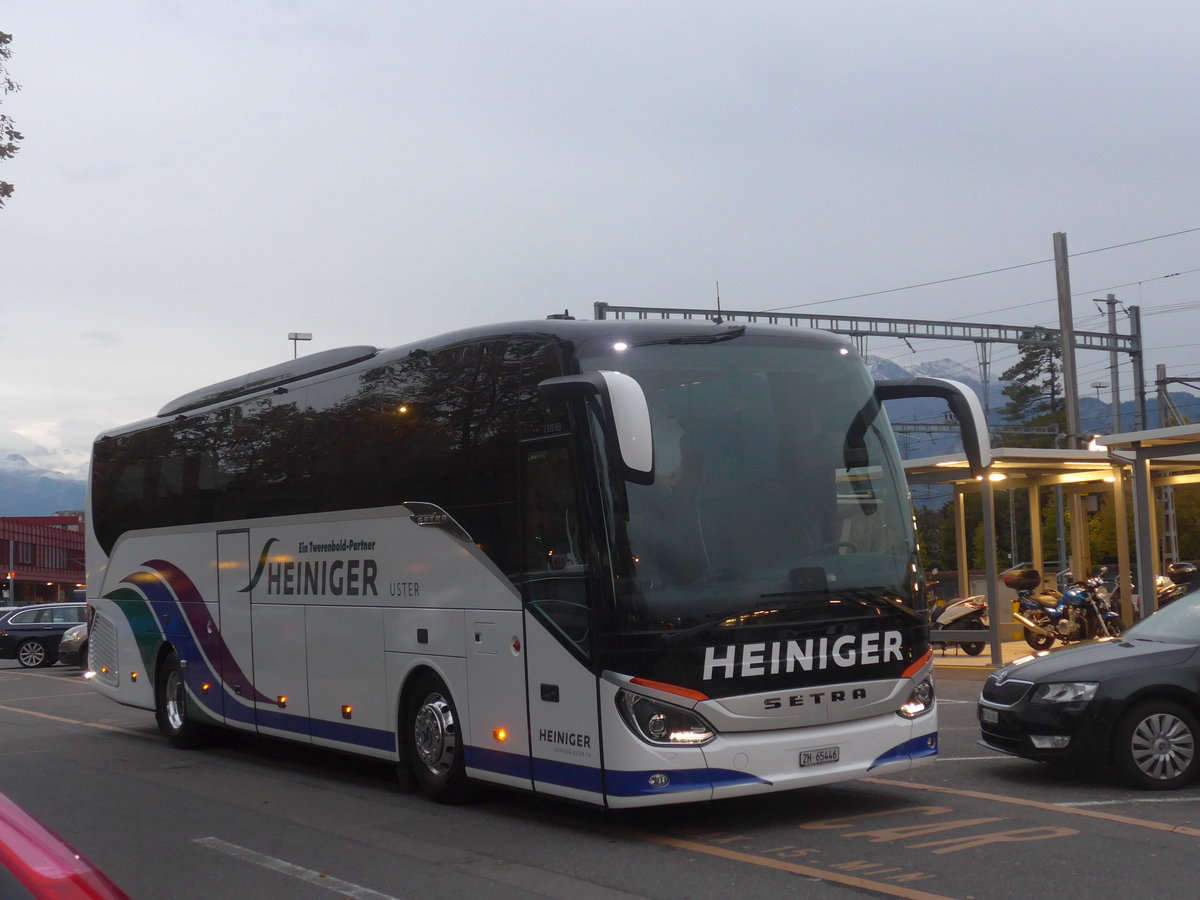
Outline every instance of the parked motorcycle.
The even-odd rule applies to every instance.
[[[1005,584],[1017,591],[1017,608],[1013,617],[1022,624],[1025,641],[1035,650],[1048,650],[1056,640],[1064,644],[1108,636],[1119,636],[1123,630],[1119,611],[1113,603],[1101,580],[1096,578],[1074,583],[1061,592],[1054,590],[1040,590],[1041,576],[1037,570],[1028,569],[1014,572],[1004,578]]]
[[[1158,609],[1177,599],[1200,585],[1200,584],[1193,584],[1198,569],[1193,563],[1177,562],[1168,565],[1166,575],[1170,586],[1165,586],[1157,591],[1156,598]]]
[[[934,621],[931,638],[933,642],[943,649],[947,646],[947,642],[938,642],[935,633],[942,630],[988,630],[990,626],[988,614],[987,598],[979,594],[958,600],[946,606]],[[956,646],[960,646],[967,655],[978,656],[985,650],[986,640],[979,641],[955,642]]]
[[[1197,567],[1191,562],[1175,562],[1167,566],[1166,574],[1156,576],[1155,585],[1156,609],[1159,609],[1184,595],[1200,588],[1200,579],[1196,579]],[[1119,607],[1121,595],[1119,584],[1111,590],[1111,601],[1113,605]],[[1135,593],[1135,604],[1134,611],[1135,617],[1139,617],[1142,610]],[[1102,570],[1102,575],[1106,575],[1109,582],[1115,581],[1114,575],[1106,570]],[[1135,581],[1135,592],[1137,586]]]

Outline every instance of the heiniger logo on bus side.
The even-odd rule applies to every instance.
[[[706,647],[702,680],[720,677],[728,679],[793,673],[798,670],[808,672],[876,664],[902,660],[902,634],[898,630],[833,637],[810,638],[802,641],[796,640],[726,645],[722,647]]]
[[[280,541],[272,537],[263,546],[256,571],[243,592],[247,592],[262,584],[270,596],[293,597],[314,596],[379,596],[378,580],[379,567],[375,558],[361,554],[375,550],[376,541],[345,538],[320,541],[299,541],[297,555],[320,554],[319,558],[299,559],[277,554],[273,558],[270,554],[271,547]],[[418,582],[389,585],[393,596],[401,588],[405,596],[416,596],[419,592]]]

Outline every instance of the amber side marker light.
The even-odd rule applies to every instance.
[[[211,687],[211,683],[203,683],[200,687],[202,693],[206,694],[210,691]]]
[[[342,718],[348,720],[352,718],[353,711],[353,707],[350,705],[343,705],[341,708],[341,712]]]
[[[286,708],[287,704],[287,699],[286,695],[281,695],[277,697],[277,705],[281,708]]]
[[[502,728],[493,729],[493,738],[498,742],[502,743],[506,741],[508,736],[506,729]]]
[[[136,683],[138,680],[139,674],[136,672],[130,672],[130,681]]]

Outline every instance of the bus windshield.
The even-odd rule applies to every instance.
[[[906,485],[887,416],[874,397],[873,381],[858,355],[835,343],[806,346],[756,335],[709,343],[634,345],[619,356],[583,360],[585,368],[620,369],[638,380],[647,396],[654,433],[655,476],[652,485],[626,484],[628,517],[614,526],[617,617],[621,630],[643,632],[691,630],[749,614],[811,625],[893,613],[910,623],[920,615],[923,600],[916,574],[913,532]]]

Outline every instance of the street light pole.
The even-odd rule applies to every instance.
[[[294,359],[298,358],[298,342],[303,341],[311,341],[313,337],[312,333],[294,332],[288,333],[288,339],[292,341],[294,346]]]

